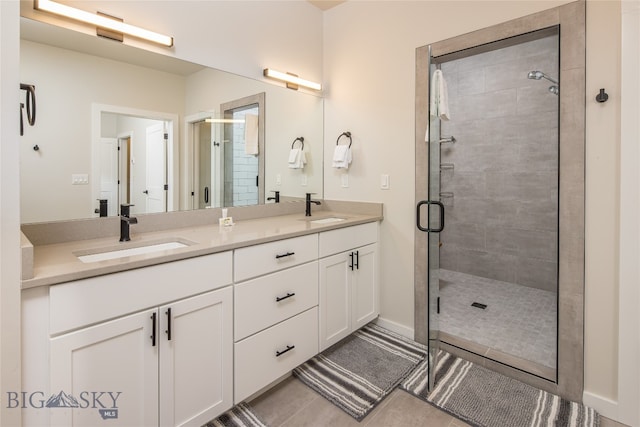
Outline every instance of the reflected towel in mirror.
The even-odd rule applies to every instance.
[[[250,155],[258,155],[258,115],[250,114],[245,114],[245,154]]]
[[[288,162],[288,167],[292,169],[303,169],[305,164],[307,163],[306,158],[306,154],[302,149],[298,148],[294,148],[290,150]]]

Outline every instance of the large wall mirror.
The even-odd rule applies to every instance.
[[[306,192],[323,195],[323,99],[320,95],[293,90],[127,46],[29,19],[21,18],[21,82],[36,86],[37,113],[35,126],[26,126],[21,141],[21,222],[27,223],[99,217],[101,200],[106,200],[102,215],[117,215],[120,203],[133,204],[132,212],[137,214],[218,207],[254,205],[271,201],[276,190],[282,199],[303,197]],[[303,136],[307,162],[303,168],[290,168],[288,160],[293,141]]]

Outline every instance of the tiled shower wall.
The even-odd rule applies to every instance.
[[[531,80],[527,78],[528,71],[539,70],[559,80],[558,37],[553,36],[445,63],[441,66],[448,88],[451,121],[442,121],[442,137],[453,135],[457,140],[456,144],[442,144],[441,163],[452,163],[454,168],[441,170],[441,199],[446,207],[446,228],[441,234],[440,265],[445,269],[552,291],[557,290],[558,218],[558,97],[547,90],[553,84],[546,80]],[[452,192],[454,197],[445,197]]]
[[[256,184],[256,178],[259,174],[258,157],[254,155],[249,155],[245,154],[245,125],[242,123],[235,123],[233,127],[232,148],[225,152],[226,157],[225,162],[225,202],[224,206],[241,206],[254,205],[258,203],[258,187]],[[233,119],[244,119],[245,114],[251,114],[258,115],[258,107],[242,110],[233,112]]]

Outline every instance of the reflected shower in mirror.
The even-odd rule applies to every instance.
[[[21,222],[26,223],[99,217],[100,199],[108,199],[108,216],[116,213],[118,204],[128,200],[133,204],[132,213],[159,212],[194,209],[218,205],[238,206],[265,202],[265,193],[278,190],[284,198],[302,198],[307,191],[322,195],[323,129],[323,99],[316,94],[298,91],[172,58],[46,24],[22,18],[20,80],[38,86],[38,124],[27,129],[21,140]],[[259,109],[258,154],[251,154],[257,162],[257,173],[248,171],[240,178],[241,166],[226,167],[226,181],[237,189],[249,182],[248,174],[253,173],[254,196],[230,196],[225,203],[225,187],[217,182],[215,173],[224,173],[224,158],[200,145],[195,149],[193,133],[198,132],[203,139],[207,131],[201,124],[196,132],[191,125],[205,119],[225,118],[224,104],[263,93],[263,103],[269,103],[268,115],[265,109]],[[209,149],[233,136],[233,145],[245,150],[245,125],[233,127],[211,122]],[[292,170],[286,167],[291,140],[301,135],[305,137],[308,162],[304,170]],[[148,151],[147,133],[161,137],[154,144],[156,149]],[[163,124],[154,131],[142,120],[157,120]],[[118,146],[127,153],[114,156]],[[199,163],[208,156],[210,165]]]

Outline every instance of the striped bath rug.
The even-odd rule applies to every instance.
[[[361,420],[405,378],[426,355],[426,347],[376,325],[368,324],[292,371],[294,376],[357,420]]]
[[[256,415],[247,403],[242,402],[220,416],[204,425],[203,427],[267,427]]]
[[[569,427],[599,427],[599,414],[594,410],[579,403],[569,401],[454,356],[441,350],[438,355],[435,377],[435,385],[432,392],[427,393],[427,366],[426,361],[420,364],[401,384],[401,388],[472,425],[484,427],[536,427],[540,426]]]

